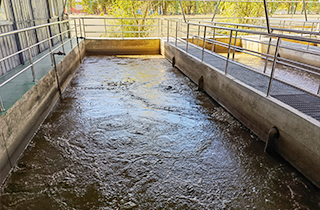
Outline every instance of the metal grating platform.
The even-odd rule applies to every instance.
[[[273,95],[273,97],[285,103],[302,112],[320,121],[320,98],[307,94],[295,94],[291,95]]]

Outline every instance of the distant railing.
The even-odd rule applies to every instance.
[[[180,20],[164,19],[161,22],[162,37],[165,37],[167,42],[174,42],[176,47],[178,42],[185,43],[185,50],[188,54],[189,47],[194,45],[202,50],[202,56],[201,60],[204,61],[204,56],[205,52],[209,52],[214,53],[214,46],[221,46],[227,48],[226,65],[224,70],[225,74],[228,74],[228,65],[230,61],[234,63],[235,52],[239,52],[265,59],[264,71],[259,71],[256,69],[251,69],[270,78],[266,95],[269,96],[273,80],[277,80],[320,98],[320,82],[316,91],[310,91],[284,80],[278,78],[274,78],[274,74],[276,69],[276,64],[281,64],[301,70],[320,78],[320,47],[314,47],[314,49],[310,49],[310,44],[317,46],[320,42],[317,38],[320,38],[320,33],[315,31],[296,30],[284,28],[271,28],[273,33],[269,34],[266,27],[246,24],[235,24],[205,21],[189,20],[186,22]],[[311,56],[317,56],[319,64],[319,66],[315,66],[279,56],[279,48],[307,54]],[[267,51],[266,53],[255,50],[249,49],[236,45],[237,40],[243,40],[267,46]],[[267,75],[266,70],[268,61],[272,61],[272,66],[271,73]],[[299,46],[299,47],[284,45],[283,39],[288,42],[296,42]],[[217,36],[228,38],[228,42],[217,41]],[[260,37],[260,39],[254,39],[250,38],[250,35]],[[207,43],[212,45],[212,49],[207,49]],[[267,42],[261,39],[261,36],[267,37]],[[196,44],[190,44],[192,43],[196,40]],[[302,43],[309,43],[306,45],[300,44]],[[230,59],[230,55],[232,55],[232,60]],[[271,41],[276,39],[276,42]],[[271,48],[273,52],[271,53]]]

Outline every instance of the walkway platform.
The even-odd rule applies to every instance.
[[[305,92],[281,82],[273,79],[270,94],[270,95],[275,98],[309,116],[319,121],[320,121],[320,98],[313,95]],[[261,73],[256,72],[250,69],[250,67],[245,67],[244,65],[230,59],[229,58],[229,62],[227,72],[230,75],[244,83],[266,94],[268,89],[269,77]],[[204,62],[224,72],[226,67],[226,58],[216,53],[213,53],[205,49],[204,56]],[[188,49],[188,53],[197,58],[202,59],[202,48],[199,47],[193,44],[189,43]],[[185,51],[186,49],[186,43],[178,42],[178,48],[179,48]],[[175,44],[172,41],[171,44]]]
[[[29,90],[54,67],[50,57],[52,56],[48,55],[40,61],[36,62],[51,51],[47,49],[33,58],[33,63],[38,62],[34,66],[37,81],[33,82],[32,72],[31,67],[9,82],[0,88],[0,96],[2,100],[5,110],[7,110],[13,106],[25,93]],[[21,65],[8,73],[0,77],[0,84],[19,72],[31,63],[27,62],[25,65]],[[65,40],[65,53],[67,54],[78,45],[76,39],[73,39],[72,42],[73,49],[70,43]],[[56,56],[56,63],[58,64],[65,56]],[[52,47],[54,49],[61,45],[61,41]],[[55,52],[59,51],[63,52],[63,48],[59,47]],[[0,113],[1,117],[6,111]]]

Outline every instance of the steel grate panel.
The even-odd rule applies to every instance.
[[[320,121],[320,98],[317,97],[312,95],[306,94],[295,94],[291,95],[271,95],[275,98],[285,103],[302,112]]]

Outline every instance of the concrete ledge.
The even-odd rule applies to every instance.
[[[320,122],[281,102],[271,97],[266,97],[265,94],[254,89],[229,75],[225,75],[219,70],[202,62],[197,58],[190,55],[168,43],[162,41],[161,46],[162,52],[168,60],[175,58],[175,66],[196,83],[202,75],[204,82],[203,87],[205,92],[218,102],[247,127],[257,135],[261,140],[266,141],[268,136],[268,131],[275,126],[280,130],[280,137],[275,146],[275,150],[284,158],[317,186],[320,187],[320,143],[319,139],[320,135]]]
[[[86,53],[89,55],[153,55],[160,54],[160,39],[153,39],[147,38],[149,39],[105,39],[101,40],[97,39],[85,39],[86,47]]]
[[[0,125],[1,129],[0,136],[0,185],[4,181],[12,168],[30,141],[41,124],[49,113],[59,97],[56,78],[54,69],[53,69],[46,75],[34,86],[2,116],[0,118]],[[85,47],[84,42],[81,42],[79,47],[74,48],[57,66],[59,78],[62,89],[66,87],[80,63],[79,51],[83,59],[85,52]]]

